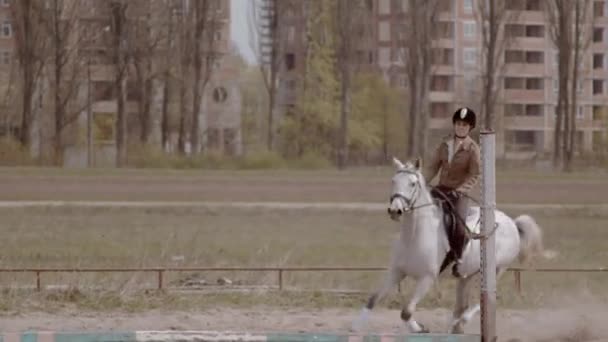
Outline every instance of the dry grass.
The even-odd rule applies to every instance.
[[[388,259],[390,239],[398,232],[384,212],[263,210],[145,209],[103,209],[38,208],[34,209],[1,209],[0,233],[4,238],[0,256],[1,267],[104,267],[189,266],[385,266]],[[116,308],[128,310],[143,310],[151,308],[188,308],[221,303],[225,305],[243,306],[260,304],[314,306],[358,306],[365,300],[365,294],[342,295],[321,293],[314,290],[330,288],[355,289],[367,292],[380,282],[381,274],[376,272],[352,272],[318,273],[287,273],[284,277],[285,286],[313,290],[305,293],[266,294],[230,293],[185,297],[175,294],[157,294],[143,289],[156,287],[154,274],[113,274],[43,275],[43,284],[67,284],[71,290],[45,292],[31,296],[31,291],[7,290],[0,301],[0,311],[48,308],[65,305],[101,310]],[[534,215],[545,230],[546,247],[560,252],[558,257],[538,265],[560,267],[602,267],[608,256],[604,243],[608,238],[608,217],[556,216]],[[554,303],[557,297],[573,294],[608,300],[604,288],[608,274],[523,274],[524,297],[515,295],[512,275],[506,274],[499,288],[500,304],[506,307],[530,307]],[[214,274],[167,274],[167,284],[189,277],[197,277],[213,284],[221,276],[250,285],[276,285],[276,274],[219,272]],[[442,285],[434,290],[421,305],[452,305],[454,281],[445,276]],[[32,286],[34,282],[32,275],[3,275],[0,284],[5,287]],[[398,296],[389,298],[389,305],[398,306]]]
[[[0,200],[127,200],[148,201],[152,200],[169,201],[293,201],[316,202],[384,202],[389,197],[390,181],[393,170],[388,168],[350,170],[343,172],[329,170],[323,171],[235,171],[113,170],[70,170],[66,171],[55,169],[0,169]],[[586,174],[580,173],[570,175],[515,172],[507,172],[498,175],[497,191],[499,203],[573,203],[590,204],[606,202],[605,194],[608,190],[605,173]]]

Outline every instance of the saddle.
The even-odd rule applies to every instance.
[[[431,195],[435,203],[442,208],[444,225],[448,239],[450,240],[450,247],[454,241],[459,238],[463,238],[458,236],[456,224],[458,219],[463,219],[466,223],[466,218],[461,218],[457,217],[458,214],[455,207],[455,199],[448,195],[446,190],[439,187],[435,187],[431,189]],[[455,256],[452,250],[450,250],[443,261],[439,273],[441,274],[449,264],[455,261]],[[468,237],[464,236],[464,246],[468,243]],[[469,229],[468,228],[465,223],[465,229]]]
[[[449,237],[452,231],[454,231],[456,222],[456,216],[457,214],[455,210],[454,199],[447,195],[443,189],[436,187],[431,188],[431,194],[432,198],[437,205],[441,207],[443,215],[444,226]]]

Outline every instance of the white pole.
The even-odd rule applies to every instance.
[[[493,234],[495,222],[494,210],[496,206],[495,171],[495,133],[491,130],[487,131],[482,131],[480,136],[481,140],[482,179],[481,188],[482,193],[481,216],[481,234],[486,237],[481,240],[481,326],[482,342],[492,342],[497,340],[496,329],[496,275],[495,234]]]

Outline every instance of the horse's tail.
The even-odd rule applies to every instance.
[[[539,255],[544,255],[543,238],[543,233],[541,228],[531,216],[527,215],[520,215],[514,220],[520,236],[520,246],[519,261],[523,263]]]

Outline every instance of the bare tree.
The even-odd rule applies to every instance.
[[[62,136],[65,128],[76,120],[83,108],[71,106],[74,110],[70,110],[70,104],[75,98],[83,80],[82,72],[85,65],[83,55],[78,53],[85,40],[91,39],[92,31],[82,32],[79,20],[80,2],[71,2],[59,0],[53,0],[49,3],[46,25],[51,51],[52,58],[49,67],[51,71],[50,77],[52,85],[51,90],[53,94],[54,110],[54,159],[56,164],[61,165],[64,145]]]
[[[571,14],[573,10],[572,6],[573,2],[566,0],[546,0],[544,4],[545,6],[545,13],[547,17],[552,40],[558,51],[558,101],[556,109],[554,132],[553,163],[555,167],[559,167],[561,160],[561,140],[563,135],[562,129],[565,117],[568,117],[569,107],[568,102],[569,98],[568,93],[568,87],[571,64],[571,55],[570,50],[572,46],[571,42],[572,22]]]
[[[213,71],[215,62],[218,57],[216,50],[216,34],[219,27],[217,16],[221,9],[221,2],[208,0],[199,0],[194,2],[194,7],[192,11],[193,19],[194,38],[193,42],[193,54],[192,58],[194,78],[192,88],[192,121],[190,136],[191,145],[193,154],[199,153],[201,149],[200,138],[200,115],[201,103],[205,89],[209,81]]]
[[[153,87],[153,83],[155,78],[154,61],[156,57],[156,52],[162,37],[161,30],[154,30],[153,27],[159,23],[158,17],[164,14],[159,12],[166,8],[154,6],[160,1],[150,1],[148,0],[140,6],[144,12],[143,16],[133,24],[134,30],[132,37],[133,39],[132,60],[135,72],[135,79],[138,95],[138,114],[140,125],[140,142],[147,145],[151,132],[151,110]]]
[[[174,14],[175,7],[171,4],[166,8],[166,19],[165,24],[166,28],[165,35],[165,42],[164,46],[165,52],[165,59],[163,67],[163,75],[161,115],[161,136],[162,146],[165,151],[168,147],[170,134],[169,129],[169,106],[171,94],[171,77],[172,55],[172,50],[176,45],[174,42],[176,39],[174,26],[176,17]]]
[[[552,40],[558,52],[558,76],[559,82],[554,133],[553,162],[555,167],[561,166],[566,171],[570,171],[575,145],[577,96],[581,59],[591,40],[591,29],[584,30],[584,25],[589,25],[587,17],[589,13],[590,3],[586,1],[552,0],[545,0],[544,9],[549,26]]]
[[[591,3],[590,1],[574,1],[574,27],[573,48],[572,79],[570,92],[571,102],[570,116],[569,125],[566,125],[566,138],[564,148],[564,171],[572,171],[572,164],[573,156],[576,146],[576,117],[578,100],[577,96],[581,61],[591,41],[593,29],[593,16],[589,18]]]
[[[407,76],[409,105],[406,116],[406,127],[408,131],[407,140],[407,153],[409,157],[424,156],[426,147],[429,104],[428,95],[430,87],[430,80],[432,69],[432,44],[434,32],[436,32],[437,16],[442,2],[438,0],[409,0],[405,19],[398,28],[398,41],[397,45],[401,47],[402,57],[406,61],[405,72]]]
[[[15,35],[15,43],[21,79],[21,120],[20,135],[19,139],[22,145],[26,148],[30,146],[30,134],[33,117],[33,112],[32,103],[37,84],[44,66],[45,62],[44,58],[46,41],[44,38],[44,32],[42,10],[42,2],[33,0],[22,0],[11,2],[11,14],[14,21]]]
[[[192,36],[190,26],[192,16],[186,2],[182,2],[178,5],[181,7],[179,11],[182,17],[178,21],[178,52],[180,60],[179,67],[180,72],[179,83],[179,121],[178,144],[178,149],[180,154],[185,154],[187,139],[186,133],[188,122],[187,96],[189,91],[190,68],[191,62]]]
[[[127,88],[128,44],[127,14],[128,2],[124,0],[112,0],[109,4],[111,12],[111,21],[113,60],[115,68],[115,83],[117,98],[116,137],[116,165],[119,167],[125,166],[127,161],[127,136],[128,136],[126,103],[127,99]]]
[[[249,2],[249,14],[248,19],[250,38],[250,45],[255,53],[260,70],[263,76],[264,85],[268,96],[267,121],[268,130],[267,133],[267,146],[268,150],[273,150],[275,141],[275,111],[277,99],[279,75],[282,64],[281,53],[284,47],[284,43],[281,26],[281,18],[279,13],[283,12],[286,7],[291,5],[289,1],[283,0],[257,0]]]
[[[478,1],[477,13],[478,21],[481,25],[482,54],[484,58],[481,75],[482,81],[482,115],[483,127],[488,130],[495,129],[494,125],[495,121],[494,113],[496,104],[497,94],[500,88],[496,83],[496,76],[504,71],[505,64],[502,56],[505,50],[513,42],[513,37],[504,33],[505,23],[513,21],[519,13],[518,11],[509,11],[508,2],[499,0],[485,0],[483,1]]]
[[[353,58],[355,54],[356,42],[360,39],[365,27],[363,19],[363,11],[364,6],[363,1],[351,0],[338,0],[336,12],[336,28],[338,45],[336,56],[340,81],[340,124],[337,147],[337,164],[339,169],[345,168],[348,160],[348,123],[350,115],[352,103],[352,83],[354,62]]]

